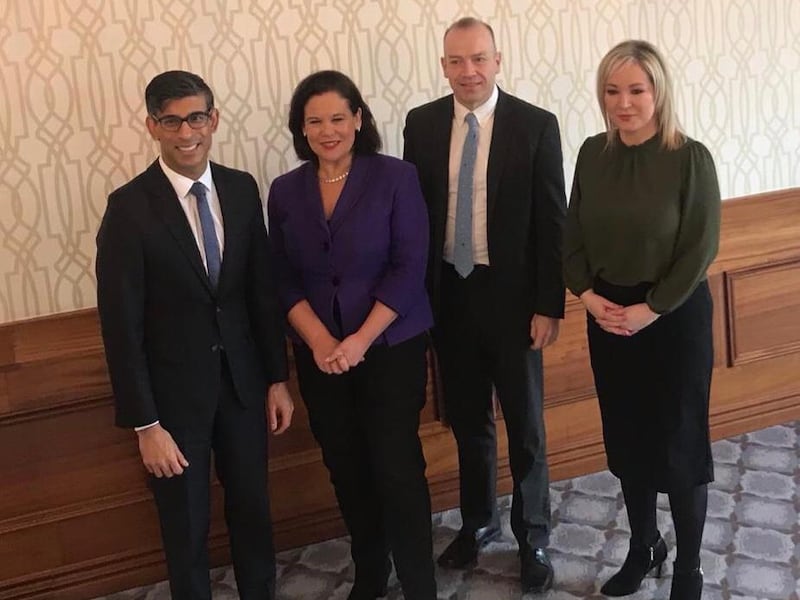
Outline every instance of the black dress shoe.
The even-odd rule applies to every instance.
[[[520,552],[521,564],[521,585],[523,593],[542,593],[552,588],[554,576],[554,570],[544,548],[536,548],[534,549],[525,549]]]
[[[501,528],[497,525],[490,525],[472,531],[461,529],[455,539],[450,543],[437,560],[438,565],[445,568],[461,569],[475,566],[479,549],[501,536]]]

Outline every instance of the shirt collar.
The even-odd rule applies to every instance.
[[[466,107],[458,102],[454,96],[454,118],[457,124],[461,124],[464,122],[466,115],[470,112],[474,113],[480,125],[483,125],[488,118],[493,115],[498,101],[499,93],[497,85],[495,85],[491,95],[485,102],[471,111]]]
[[[196,180],[194,180],[176,172],[166,165],[166,164],[160,155],[158,160],[162,170],[170,182],[176,193],[179,198],[184,198],[190,191],[192,184],[196,181],[202,182],[210,192],[213,188],[213,180],[209,161],[203,174]]]

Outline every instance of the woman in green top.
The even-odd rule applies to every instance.
[[[672,86],[662,57],[649,42],[628,40],[611,49],[598,68],[597,93],[607,132],[587,139],[579,152],[566,226],[564,266],[566,285],[586,306],[589,349],[602,418],[604,441],[610,470],[620,478],[631,530],[630,548],[622,568],[600,588],[606,596],[621,596],[636,592],[646,574],[655,568],[659,576],[668,551],[656,525],[656,493],[668,492],[675,529],[677,548],[670,600],[700,599],[703,582],[699,554],[707,504],[707,483],[714,479],[707,418],[712,367],[711,299],[705,273],[717,252],[719,236],[720,195],[713,161],[707,149],[681,132],[673,109]]]

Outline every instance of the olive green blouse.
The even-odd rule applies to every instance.
[[[606,147],[606,133],[587,138],[579,152],[566,224],[564,247],[564,273],[567,286],[576,296],[591,288],[596,277],[621,287],[649,281],[653,284],[646,296],[647,305],[657,313],[666,313],[680,306],[706,276],[706,271],[718,251],[720,220],[720,193],[713,160],[708,150],[699,142],[689,139],[678,149],[670,151],[662,148],[659,134],[639,145],[625,146],[619,139],[610,147]]]

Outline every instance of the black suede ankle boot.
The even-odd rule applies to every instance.
[[[667,552],[666,545],[659,532],[654,543],[648,546],[637,545],[631,544],[628,554],[620,570],[607,581],[601,588],[601,593],[607,596],[615,597],[628,595],[637,591],[646,575],[652,570],[656,569],[656,577],[660,577]]]
[[[674,565],[674,569],[669,600],[701,600],[703,584],[703,571],[699,566],[688,570],[682,570],[678,567]]]

